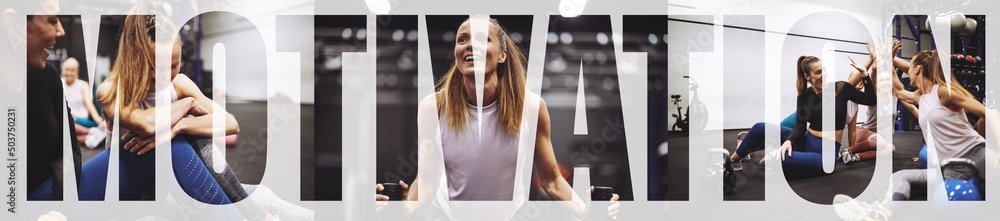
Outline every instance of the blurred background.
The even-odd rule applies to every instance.
[[[627,52],[648,52],[650,76],[650,116],[661,122],[648,133],[658,135],[650,143],[651,158],[659,158],[656,149],[665,139],[666,133],[662,110],[666,107],[665,85],[666,67],[666,16],[629,16],[624,35],[612,37],[610,16],[583,16],[572,18],[552,16],[545,39],[546,54],[541,96],[546,100],[552,120],[552,141],[558,161],[565,177],[572,182],[572,167],[591,167],[592,185],[611,186],[625,200],[633,199],[622,121],[621,99],[613,41],[619,38]],[[376,34],[377,74],[377,132],[379,136],[377,145],[376,182],[412,182],[416,175],[416,105],[421,98],[416,96],[417,40],[422,37],[428,38],[435,82],[440,79],[454,61],[453,54],[455,32],[468,15],[427,15],[427,36],[417,35],[417,16],[377,16]],[[364,17],[352,16],[316,16],[316,68],[315,103],[303,102],[303,165],[315,160],[316,172],[303,172],[303,177],[312,175],[316,185],[325,188],[313,188],[317,199],[338,199],[340,172],[340,112],[340,72],[343,65],[340,60],[343,52],[364,52],[366,39]],[[532,16],[524,15],[492,16],[508,29],[511,37],[522,49],[528,50],[531,45]],[[577,92],[585,92],[586,120],[590,134],[574,134]],[[536,188],[531,193],[531,199],[549,199]],[[614,139],[604,139],[600,133],[606,130],[619,135]],[[306,156],[311,145],[315,156]],[[303,188],[303,197],[307,197],[308,187]],[[665,188],[653,184],[650,189]]]

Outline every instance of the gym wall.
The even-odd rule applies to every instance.
[[[795,60],[803,54],[823,58],[823,46],[827,43],[833,44],[835,61],[823,60],[828,72],[837,73],[833,80],[846,80],[852,70],[847,55],[859,62],[865,62],[868,56],[864,44],[880,26],[878,9],[846,8],[857,3],[850,1],[825,3],[821,6],[806,2],[787,1],[779,4],[767,4],[767,6],[788,8],[789,13],[762,18],[763,22],[755,22],[753,16],[697,16],[671,15],[668,24],[668,33],[675,33],[668,36],[668,49],[672,61],[668,68],[668,94],[681,94],[683,101],[679,104],[685,112],[692,95],[689,89],[689,81],[682,76],[693,76],[699,84],[698,96],[709,111],[723,105],[722,116],[708,116],[706,129],[741,129],[748,128],[757,122],[767,121],[776,123],[794,111],[796,94],[795,87]],[[697,78],[707,73],[692,73],[688,67],[679,64],[675,59],[693,57],[689,62],[705,66],[692,65],[693,70],[706,69],[708,64],[725,64],[721,78]],[[696,36],[714,28],[715,19],[724,20],[725,27],[716,28],[715,39],[708,40],[712,47],[704,51],[719,55],[706,54],[700,57],[685,54],[689,48],[705,48],[694,44],[704,44],[706,36]],[[752,8],[760,5],[748,4],[744,11],[772,11],[776,9]],[[780,87],[780,94],[765,94],[765,87]],[[665,115],[676,114],[677,108],[671,102]],[[705,83],[725,79],[725,83],[712,85]],[[774,72],[780,72],[780,79],[766,75]],[[667,121],[671,126],[677,119],[671,117]],[[805,11],[828,11],[813,14]],[[858,121],[865,120],[860,115]],[[769,95],[776,99],[768,100]],[[745,82],[764,82],[763,84]]]

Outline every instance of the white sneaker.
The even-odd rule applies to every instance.
[[[103,124],[96,127],[92,128],[90,132],[85,139],[84,145],[90,149],[94,149],[99,146],[102,141],[104,141],[108,133],[106,129]]]
[[[780,150],[772,150],[772,151],[765,153],[763,157],[762,156],[759,162],[759,164],[760,168],[764,168],[766,170],[771,170],[771,168],[766,166],[766,162],[770,159],[779,163],[781,163],[781,156]]]
[[[859,155],[850,153],[847,149],[843,149],[839,154],[839,156],[842,160],[844,164],[847,164],[851,162],[860,161]]]
[[[738,160],[736,161],[731,161],[731,166],[734,171],[741,171],[744,169],[742,161],[744,160]]]
[[[888,220],[892,213],[878,201],[871,203],[860,202],[847,195],[839,194],[833,198],[833,206],[836,213],[842,219],[849,221],[874,220]]]

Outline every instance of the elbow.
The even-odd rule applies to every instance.
[[[554,199],[559,200],[568,200],[568,197],[563,193],[567,191],[562,189],[563,187],[559,181],[560,177],[562,179],[561,174],[540,174],[540,178],[539,182],[541,190],[548,195]]]
[[[555,199],[559,199],[561,195],[560,194],[560,188],[558,184],[559,183],[552,179],[546,179],[540,183],[542,191],[544,192],[551,197]]]
[[[238,123],[232,114],[228,114],[227,130],[226,133],[227,135],[238,134],[240,133],[240,128]]]

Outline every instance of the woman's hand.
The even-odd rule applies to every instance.
[[[96,125],[100,125],[104,122],[104,118],[98,115],[93,117],[92,117]]]
[[[188,97],[185,99],[189,99],[193,102],[191,102],[191,107],[187,114],[195,116],[201,116],[206,115],[211,113],[211,111],[206,107],[199,102],[198,103],[195,99]]]
[[[387,206],[387,201],[389,201],[390,197],[381,193],[384,189],[382,184],[375,184],[376,193],[375,197],[376,203],[376,211],[380,211],[384,209],[385,206]],[[408,193],[409,185],[401,180],[398,182],[402,190],[402,201],[407,201],[408,197]]]
[[[892,53],[891,57],[894,57],[898,55],[901,50],[901,42],[898,40],[894,40],[892,46]]]
[[[785,141],[781,146],[778,152],[783,162],[786,158],[786,156],[790,157],[792,153],[792,142],[790,141]]]
[[[862,76],[866,76],[865,73],[867,73],[866,68],[859,65],[849,56],[848,55],[849,62],[850,60],[850,65],[856,69]]]
[[[136,153],[138,155],[142,155],[150,151],[156,146],[160,144],[169,143],[174,137],[178,132],[176,127],[172,127],[170,132],[165,133],[161,133],[158,139],[156,132],[152,135],[143,137],[139,137],[134,133],[130,131],[121,137],[121,141],[126,142],[124,149],[132,153]],[[156,141],[159,139],[159,142]]]
[[[617,220],[617,215],[619,211],[620,204],[619,202],[619,198],[620,198],[618,194],[612,194],[612,196],[610,200],[611,204],[607,209],[607,213],[612,220]],[[589,198],[591,194],[595,190],[594,185],[589,187],[587,197]]]
[[[877,56],[876,50],[872,43],[870,42],[866,42],[866,48],[869,54],[869,63],[870,63],[876,60]]]

